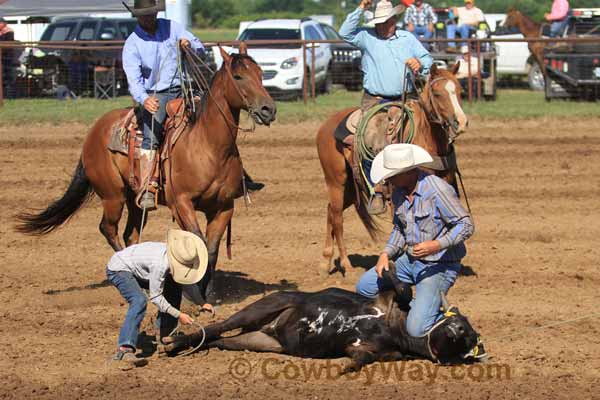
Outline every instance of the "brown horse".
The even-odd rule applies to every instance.
[[[334,252],[333,241],[337,242],[340,260],[340,269],[342,273],[352,266],[348,257],[343,235],[343,211],[353,204],[370,237],[374,239],[379,228],[366,208],[368,194],[363,192],[359,193],[360,201],[356,196],[348,150],[334,138],[334,132],[338,126],[356,107],[338,112],[327,120],[320,128],[317,135],[317,148],[327,187],[329,202],[327,209],[327,219],[326,238],[323,253],[326,263],[320,272],[331,273],[335,271],[332,264]],[[468,123],[467,118],[460,105],[461,87],[455,75],[459,67],[457,62],[451,71],[439,69],[434,65],[431,69],[430,77],[421,94],[419,100],[409,100],[406,105],[414,112],[415,128],[415,135],[412,143],[421,146],[431,154],[443,157],[451,152],[449,134],[456,136],[466,130]],[[437,175],[442,177],[450,183],[455,184],[455,167],[449,169],[436,171]]]
[[[220,241],[232,217],[234,209],[234,199],[242,196],[242,163],[236,143],[240,113],[242,109],[247,111],[256,123],[268,125],[275,119],[276,111],[275,103],[262,85],[262,70],[246,53],[245,45],[241,45],[239,54],[229,55],[222,50],[223,65],[213,78],[210,89],[205,95],[194,122],[181,136],[173,147],[169,157],[164,163],[165,189],[165,202],[181,229],[196,233],[207,245],[209,257],[207,276],[200,282],[200,290],[205,300],[217,261]],[[123,238],[127,246],[138,241],[142,219],[142,210],[135,205],[135,194],[129,186],[129,164],[126,156],[109,151],[107,147],[113,128],[127,113],[127,108],[108,112],[96,122],[85,140],[81,157],[69,187],[63,197],[53,203],[45,210],[36,214],[23,214],[18,217],[20,224],[16,228],[23,233],[44,235],[61,226],[95,193],[101,198],[104,210],[99,229],[115,252],[124,247],[118,235],[118,226],[125,204],[128,210],[128,216]],[[202,211],[207,218],[206,237],[201,231],[195,214],[196,210]]]
[[[542,35],[542,24],[537,23],[529,17],[525,15],[515,8],[512,8],[508,10],[504,25],[507,28],[515,27],[522,33],[525,38],[540,38]],[[534,59],[539,66],[541,71],[544,76],[546,75],[546,70],[544,62],[543,53],[545,45],[543,42],[529,42],[528,47]]]

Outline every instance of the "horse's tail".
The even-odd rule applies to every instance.
[[[15,228],[19,232],[27,234],[40,235],[48,234],[64,224],[92,197],[94,193],[89,180],[85,173],[85,169],[80,159],[69,186],[63,196],[49,205],[45,210],[38,213],[21,213],[15,217],[19,221]]]
[[[359,185],[354,182],[355,191],[358,191],[357,199],[353,202],[357,213],[361,221],[367,230],[372,240],[377,240],[377,234],[381,231],[379,226],[371,214],[370,215],[367,209],[367,205],[369,201],[369,195],[365,189],[363,185]],[[350,173],[349,175],[350,179],[354,179]]]

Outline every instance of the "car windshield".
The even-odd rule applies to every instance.
[[[68,23],[61,23],[53,24],[49,25],[43,34],[41,40],[44,41],[64,41],[68,40],[76,25],[75,21]]]
[[[341,40],[341,38],[337,32],[331,27],[327,25],[323,24],[321,24],[322,29],[326,36],[328,40]]]
[[[295,40],[301,40],[300,29],[246,29],[241,35],[239,39],[243,41],[254,40]],[[256,45],[252,47],[285,48],[299,48],[301,44],[270,44],[266,45]]]

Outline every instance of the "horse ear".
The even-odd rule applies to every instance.
[[[245,42],[241,42],[239,48],[239,54],[243,55],[247,55],[247,46]]]
[[[453,66],[451,70],[452,74],[455,75],[457,74],[460,67],[460,60],[458,60]]]
[[[231,56],[220,46],[218,46],[220,51],[220,53],[222,57],[223,61],[228,63],[231,59]]]
[[[430,70],[430,76],[434,76],[437,75],[438,71],[438,67],[437,64],[434,63],[431,67]]]

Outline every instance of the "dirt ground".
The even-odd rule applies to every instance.
[[[0,333],[5,342],[0,359],[0,398],[159,398],[335,398],[492,398],[600,398],[597,385],[600,380],[600,316],[598,309],[600,246],[600,183],[596,174],[600,159],[600,119],[561,120],[550,118],[524,121],[472,120],[469,132],[459,139],[458,154],[475,217],[476,233],[469,241],[464,273],[448,295],[482,335],[492,359],[486,365],[468,368],[441,367],[422,361],[377,364],[358,375],[338,378],[335,370],[349,360],[302,360],[286,356],[218,351],[171,359],[151,355],[150,366],[127,372],[116,371],[109,364],[126,306],[115,289],[104,284],[106,262],[112,252],[97,229],[101,214],[100,203],[96,198],[63,229],[42,239],[13,233],[13,214],[25,208],[41,208],[64,192],[77,161],[87,127],[80,125],[6,127],[0,129],[0,221],[0,256],[4,262],[0,272]],[[326,201],[323,181],[314,142],[317,123],[265,127],[239,141],[249,173],[268,184],[248,209],[239,201],[234,221],[233,261],[227,260],[223,246],[217,279],[218,320],[272,291],[290,289],[311,291],[330,286],[352,289],[362,272],[372,265],[387,236],[373,244],[352,210],[346,212],[346,238],[355,268],[343,277],[320,278],[317,273],[324,237]],[[173,226],[167,210],[152,213],[145,240],[163,240],[167,228]],[[152,335],[153,306],[149,306],[143,328]],[[212,317],[200,315],[197,320],[207,324]],[[562,320],[571,322],[545,328]]]

